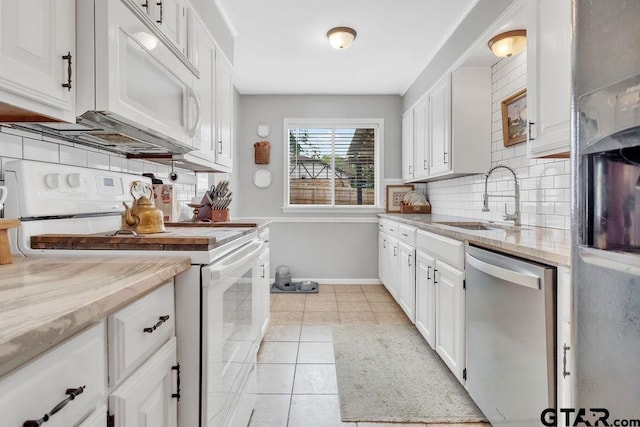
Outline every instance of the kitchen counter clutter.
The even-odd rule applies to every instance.
[[[111,313],[162,285],[190,267],[189,257],[94,257],[47,257],[15,258],[13,264],[0,266],[0,354],[0,376],[4,374],[84,329],[107,317]]]
[[[570,248],[571,244],[569,231],[540,227],[525,226],[515,227],[508,223],[493,223],[473,219],[433,214],[378,214],[382,218],[386,218],[457,240],[466,241],[477,245],[548,264],[560,266],[570,266]],[[477,225],[476,229],[466,229],[455,225],[462,223]]]

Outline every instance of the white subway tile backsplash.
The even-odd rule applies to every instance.
[[[87,167],[87,152],[78,148],[64,145],[60,145],[60,163],[84,167]]]
[[[109,170],[109,155],[97,152],[88,151],[87,154],[87,161],[88,167],[98,169]]]
[[[22,138],[17,136],[0,132],[0,157],[22,158],[23,152]]]
[[[509,147],[503,146],[501,101],[516,92],[526,87],[526,52],[515,57],[502,59],[492,67],[492,140],[491,149],[492,166],[500,164],[509,166],[515,170],[520,184],[521,206],[523,212],[522,223],[526,225],[567,229],[571,228],[570,207],[570,161],[563,159],[528,159],[526,142]],[[427,183],[427,195],[432,205],[432,212],[438,214],[461,216],[485,220],[503,221],[504,203],[507,202],[509,212],[513,211],[514,207],[513,199],[496,197],[490,200],[490,212],[482,212],[482,194],[484,190],[484,174]],[[514,183],[511,173],[497,169],[491,176],[487,186],[489,193],[508,195],[513,194]]]
[[[36,140],[29,138],[23,138],[23,155],[24,159],[48,162],[59,163],[59,144],[44,143],[42,140]]]
[[[128,172],[131,173],[137,174],[141,174],[145,171],[144,170],[143,162],[138,160],[133,160],[129,159],[128,162]]]
[[[112,171],[123,172],[128,172],[127,163],[127,159],[125,158],[115,156],[111,156],[110,159],[110,170]]]

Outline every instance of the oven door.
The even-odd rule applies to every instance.
[[[255,367],[258,344],[258,331],[256,295],[258,283],[256,273],[259,268],[259,258],[265,243],[255,240],[217,261],[203,268],[202,325],[202,425],[224,426],[232,419],[249,418],[254,402],[247,403],[247,390],[252,388],[248,385]],[[236,410],[248,412],[248,414],[235,414]]]

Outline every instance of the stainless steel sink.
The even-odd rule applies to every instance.
[[[442,225],[451,227],[460,228],[468,230],[483,231],[496,230],[500,229],[509,231],[510,230],[521,230],[523,227],[506,224],[491,223],[479,221],[442,221],[440,222],[434,222],[434,224]]]
[[[461,228],[469,230],[491,230],[499,227],[494,227],[483,222],[473,221],[444,221],[442,222],[435,222],[435,224],[443,225],[452,227]]]

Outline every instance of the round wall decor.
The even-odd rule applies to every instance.
[[[271,185],[272,179],[272,174],[269,170],[265,169],[258,169],[253,175],[253,181],[255,186],[259,188],[267,188]]]
[[[270,133],[270,129],[269,125],[261,123],[257,126],[257,130],[256,131],[258,136],[262,138],[264,138],[268,137]]]

